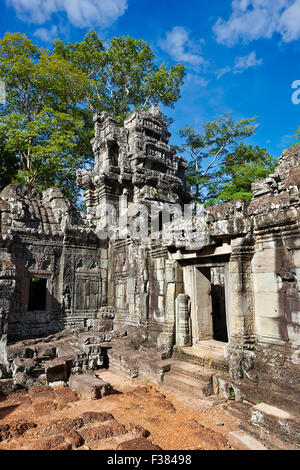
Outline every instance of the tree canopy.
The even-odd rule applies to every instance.
[[[0,138],[0,191],[6,186],[11,183],[14,182],[15,178],[20,166],[19,160],[14,153],[7,150],[4,138]]]
[[[20,162],[20,166],[15,177],[16,181],[30,186],[34,185],[43,189],[52,185],[60,185],[65,194],[74,200],[74,181],[76,168],[84,165],[89,158],[79,152],[78,144],[84,124],[83,111],[78,108],[78,102],[84,99],[89,83],[84,73],[73,65],[59,56],[47,50],[37,47],[25,35],[18,33],[7,33],[0,42],[0,75],[6,84],[6,102],[0,106],[0,134],[5,143],[5,150],[16,156]]]
[[[257,125],[255,117],[245,119],[235,122],[230,114],[226,113],[209,122],[205,123],[200,131],[188,126],[180,130],[179,134],[183,141],[182,151],[187,154],[189,165],[187,175],[187,179],[192,187],[196,203],[205,204],[213,204],[241,198],[249,200],[251,192],[251,183],[255,180],[263,177],[272,171],[274,160],[265,150],[258,147],[246,146],[241,141],[255,134]]]
[[[229,155],[226,164],[225,170],[218,175],[222,180],[221,188],[215,202],[224,202],[241,199],[248,201],[250,201],[252,197],[251,186],[253,182],[266,177],[275,170],[276,163],[276,159],[268,154],[266,149],[255,146],[240,144],[236,149],[234,153]]]
[[[116,37],[104,44],[94,30],[87,34],[82,42],[65,44],[60,40],[54,41],[54,53],[59,55],[81,69],[88,77],[91,85],[88,90],[87,101],[89,109],[94,112],[109,111],[121,125],[126,117],[133,109],[145,110],[154,104],[173,107],[175,102],[180,98],[180,90],[185,73],[184,67],[180,64],[171,66],[169,70],[165,64],[156,65],[154,61],[155,57],[149,44],[142,40],[137,40],[130,37]]]
[[[106,44],[100,40],[95,32],[91,31],[82,42],[66,45],[59,39],[54,42],[52,51],[37,47],[23,33],[7,33],[0,41],[0,77],[5,81],[7,93],[6,102],[0,106],[0,119],[1,165],[9,160],[13,171],[10,176],[17,182],[44,189],[52,185],[59,186],[65,195],[75,202],[78,195],[76,184],[76,170],[84,168],[92,162],[93,156],[90,141],[93,136],[93,126],[92,117],[94,112],[109,111],[121,125],[125,117],[134,109],[143,110],[154,104],[172,106],[179,98],[184,75],[184,68],[180,63],[169,68],[162,64],[158,67],[154,62],[155,58],[150,47],[146,42],[128,37],[114,38]],[[6,172],[2,185],[10,173]]]

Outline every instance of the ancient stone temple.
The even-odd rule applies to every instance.
[[[49,369],[48,360],[69,364],[69,373],[115,365],[132,377],[142,375],[153,381],[198,397],[219,396],[233,400],[245,419],[245,429],[266,441],[270,447],[300,446],[299,420],[300,360],[300,147],[295,147],[285,151],[279,159],[276,171],[266,179],[253,184],[253,200],[249,203],[238,201],[204,209],[197,215],[192,214],[191,195],[185,177],[187,163],[169,144],[170,135],[158,107],[152,107],[146,112],[133,112],[120,128],[107,112],[95,116],[95,137],[92,142],[95,159],[94,170],[78,173],[78,186],[83,189],[87,212],[81,214],[65,200],[57,188],[50,188],[41,196],[35,191],[9,184],[0,195],[0,390],[22,386],[35,369]],[[28,378],[20,378],[20,371]]]

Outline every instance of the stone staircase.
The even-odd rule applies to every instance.
[[[216,373],[214,370],[208,370],[196,365],[180,361],[175,361],[170,364],[170,371],[164,373],[163,377],[162,384],[168,388],[196,398],[203,398],[214,394],[214,387],[213,378]]]
[[[187,347],[175,346],[173,350],[173,358],[180,361],[186,362],[217,371],[222,372],[228,372],[228,363],[224,356],[224,349],[225,343],[221,343],[216,341],[210,340],[202,341],[198,343],[192,347]]]

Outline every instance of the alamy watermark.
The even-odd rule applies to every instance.
[[[4,105],[6,101],[6,89],[5,82],[1,80],[0,81],[0,104],[3,104]]]
[[[129,237],[133,240],[143,241],[149,237],[156,239],[167,245],[179,244],[189,249],[201,249],[206,239],[205,222],[205,210],[203,206],[196,207],[192,204],[185,204],[183,205],[174,203],[150,202],[145,203],[141,201],[137,204],[128,202],[127,197],[123,195],[119,200],[119,204],[111,204],[104,201],[97,206],[95,213],[87,214],[87,218],[91,220],[96,216],[97,222],[95,228],[96,235],[102,240],[112,239],[125,240]],[[201,233],[197,233],[200,228]]]
[[[300,104],[300,80],[295,80],[292,84],[291,88],[296,90],[292,93],[291,99],[292,103],[296,105]]]

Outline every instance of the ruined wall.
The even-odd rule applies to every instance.
[[[3,344],[20,339],[43,336],[67,327],[85,326],[89,318],[96,318],[99,307],[107,303],[107,259],[104,268],[100,261],[102,254],[100,241],[91,229],[84,228],[80,215],[63,197],[59,190],[52,188],[44,192],[42,200],[36,191],[9,184],[0,194],[1,222],[1,312],[1,335]],[[36,288],[33,283],[41,283],[41,287]]]
[[[299,319],[300,296],[299,273],[299,226],[300,148],[296,147],[284,152],[273,175],[253,184],[253,199],[250,204],[232,202],[204,210],[201,216],[177,220],[165,227],[164,239],[174,259],[184,268],[184,290],[191,302],[190,314],[191,328],[177,338],[177,344],[184,345],[191,335],[191,343],[213,338],[212,306],[213,284],[211,278],[212,270],[219,266],[224,266],[226,290],[227,322],[230,316],[229,341],[224,350],[229,369],[229,385],[235,389],[237,397],[243,397],[255,403],[258,399],[281,405],[285,398],[282,391],[285,383],[289,394],[288,402],[294,406],[300,383],[299,364],[300,330]]]
[[[150,349],[159,352],[162,357],[170,356],[174,346],[187,347],[216,338],[216,331],[223,323],[228,330],[217,337],[226,343],[223,370],[229,372],[226,384],[251,401],[272,391],[270,402],[283,399],[280,390],[285,382],[293,397],[299,380],[300,313],[300,238],[299,234],[300,188],[300,146],[284,152],[273,175],[253,184],[253,200],[249,203],[237,201],[205,209],[195,217],[183,211],[192,199],[185,178],[187,163],[169,144],[170,135],[158,108],[152,107],[146,112],[132,113],[121,128],[107,112],[95,116],[95,137],[92,142],[95,159],[95,169],[78,173],[78,185],[84,190],[87,214],[79,214],[63,197],[57,187],[45,191],[42,198],[35,192],[9,185],[0,195],[0,364],[6,364],[6,341],[46,335],[54,331],[77,327],[99,331],[112,330],[113,326],[118,330],[127,332],[130,346],[135,349]],[[29,308],[32,279],[44,280],[47,293],[45,309]],[[223,316],[216,327],[214,312],[219,309]]]
[[[153,107],[147,112],[133,113],[124,121],[124,127],[119,128],[113,118],[106,113],[95,116],[95,138],[92,142],[95,158],[94,170],[78,173],[78,183],[84,190],[87,203],[87,216],[95,226],[95,231],[100,239],[106,239],[108,244],[108,285],[107,302],[114,307],[116,312],[115,325],[119,327],[126,327],[132,339],[132,346],[137,348],[142,344],[146,347],[158,348],[170,354],[174,340],[175,328],[175,300],[182,287],[180,276],[181,266],[175,267],[166,248],[162,247],[160,235],[163,224],[167,221],[191,199],[185,180],[186,161],[178,155],[168,144],[170,135],[162,119],[159,108]]]

